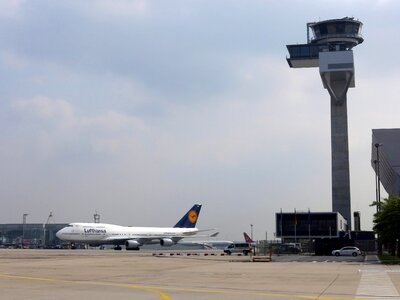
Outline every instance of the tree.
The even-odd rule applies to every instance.
[[[390,197],[386,199],[379,203],[374,203],[371,205],[378,205],[378,212],[374,214],[374,225],[373,229],[378,235],[380,240],[383,244],[387,244],[389,248],[392,255],[396,255],[396,249],[397,251],[397,256],[400,257],[400,252],[397,246],[398,242],[400,239],[400,197]]]

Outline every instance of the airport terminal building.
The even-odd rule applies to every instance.
[[[69,224],[48,224],[38,223],[24,224],[20,223],[18,224],[0,224],[0,247],[7,247],[44,248],[48,248],[59,247],[63,244],[56,236],[57,231]]]
[[[400,128],[394,128],[390,129],[373,129],[372,132],[371,160],[371,164],[376,174],[389,196],[400,196],[400,157],[399,153],[400,149]]]
[[[344,246],[356,246],[363,251],[375,251],[375,233],[372,231],[360,231],[360,222],[359,211],[354,214],[357,225],[355,231],[350,231],[346,220],[339,212],[293,212],[289,213],[281,212],[276,214],[276,236],[282,240],[282,243],[296,243],[300,245],[308,251],[313,252],[317,255],[330,255],[332,250],[340,248]]]
[[[343,235],[343,233],[347,232],[347,222],[341,214],[337,212],[293,212],[289,213],[285,212],[276,213],[276,236],[284,240],[304,239],[327,238],[334,238]]]

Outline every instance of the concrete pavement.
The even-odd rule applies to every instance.
[[[321,260],[301,261],[287,260],[283,262],[265,262],[251,263],[246,257],[196,256],[152,256],[151,252],[100,250],[9,250],[1,249],[0,254],[0,299],[72,299],[107,299],[119,297],[121,299],[161,299],[165,300],[200,299],[328,299],[332,300],[359,299],[381,299],[376,295],[368,294],[359,288],[367,266],[377,266],[363,261],[329,261],[327,256]],[[396,291],[399,287],[400,279],[397,272],[384,272],[391,280]],[[392,270],[398,269],[396,265]]]

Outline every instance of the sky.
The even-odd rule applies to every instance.
[[[286,61],[286,44],[306,43],[306,23],[348,16],[363,21],[364,43],[354,48],[356,88],[348,91],[348,115],[352,211],[360,211],[362,229],[371,231],[374,208],[369,206],[375,199],[375,176],[370,164],[372,128],[399,128],[400,65],[397,59],[400,46],[400,1],[352,1],[190,0],[50,1],[0,0],[0,223],[20,223],[25,212],[29,223],[44,223],[51,211],[55,222],[92,222],[94,212],[100,213],[102,222],[136,226],[173,226],[194,203],[204,204],[197,226],[202,229],[217,228],[222,239],[241,239],[243,230],[249,232],[253,223],[254,239],[274,239],[275,213],[281,211],[331,211],[330,112],[329,93],[323,89],[318,69],[290,69]]]

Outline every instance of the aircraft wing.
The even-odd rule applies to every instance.
[[[124,237],[118,236],[111,236],[106,238],[101,241],[105,244],[110,244],[119,245],[123,244],[127,241],[137,241],[140,245],[149,244],[153,244],[160,243],[160,241],[167,239],[172,241],[172,242],[176,243],[180,240],[186,238],[212,237],[216,237],[220,232],[215,232],[215,233],[204,235],[197,235],[199,234],[192,235],[171,233],[170,237],[168,234],[159,235],[161,234],[144,234],[132,235]],[[204,230],[198,230],[202,232],[214,230],[216,229],[206,229]]]
[[[188,238],[192,239],[203,238],[207,237],[206,238],[214,237],[218,236],[219,232],[216,232],[212,234],[202,235],[197,234],[193,236],[187,236],[183,237],[184,239]]]
[[[215,231],[218,229],[216,228],[212,228],[208,229],[200,229],[196,232],[204,232],[211,231]],[[219,234],[219,232],[216,233]]]
[[[205,248],[206,249],[215,249],[215,247],[207,241],[179,241],[178,244],[179,245],[187,246],[192,247],[196,247],[201,246]]]
[[[149,244],[155,244],[160,243],[161,240],[166,239],[170,239],[175,242],[177,242],[181,239],[188,236],[185,235],[173,236],[170,237],[161,235],[155,235],[153,236],[145,236],[147,237],[139,236],[133,236],[121,238],[119,237],[110,237],[103,240],[104,245],[105,244],[110,244],[119,245],[123,244],[127,241],[137,241],[140,245]]]
[[[119,245],[124,244],[127,240],[131,240],[133,238],[123,238],[111,236],[112,237],[110,237],[103,239],[101,244],[110,244]]]

